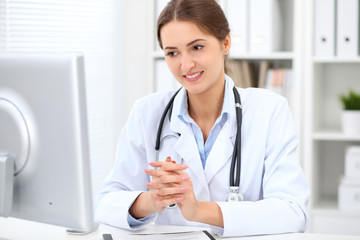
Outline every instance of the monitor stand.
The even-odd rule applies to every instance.
[[[0,152],[0,216],[6,217],[10,216],[11,210],[12,210],[13,192],[14,178],[14,174],[15,166],[14,159],[7,154],[3,153]]]

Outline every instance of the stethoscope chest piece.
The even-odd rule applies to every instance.
[[[244,201],[244,197],[242,193],[239,192],[239,187],[235,186],[231,186],[230,188],[231,192],[227,195],[226,201],[229,202],[235,202]]]

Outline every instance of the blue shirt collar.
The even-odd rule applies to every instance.
[[[180,107],[179,111],[178,116],[179,119],[186,124],[190,123],[194,123],[193,119],[189,116],[188,109],[188,97],[185,90],[184,90],[185,94],[182,94],[182,98]],[[229,119],[230,111],[230,107],[229,88],[229,81],[226,76],[225,79],[225,90],[223,104],[222,110],[221,114],[219,118],[222,119],[223,117],[227,117],[225,118]]]

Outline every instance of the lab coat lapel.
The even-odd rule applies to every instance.
[[[230,108],[229,111],[229,118],[224,125],[217,138],[211,150],[206,162],[205,169],[205,173],[208,185],[214,176],[227,162],[227,161],[231,161],[231,157],[233,152],[236,136],[237,127],[236,126],[236,121],[235,100],[233,90],[234,85],[231,79],[226,76],[228,79],[226,87],[229,94],[228,99]]]
[[[178,140],[175,144],[174,147],[174,151],[175,151],[180,155],[183,160],[183,163],[189,165],[189,171],[192,171],[194,174],[205,188],[208,188],[207,183],[202,165],[201,160],[195,139],[193,135],[191,127],[187,127],[181,134]]]
[[[214,176],[227,162],[231,160],[231,157],[233,152],[235,140],[235,133],[236,132],[232,131],[231,121],[227,121],[222,130],[219,134],[211,150],[206,162],[205,168],[205,172],[207,183],[208,185]]]

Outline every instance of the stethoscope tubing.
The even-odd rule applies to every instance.
[[[174,100],[176,96],[182,88],[183,87],[179,88],[171,98],[165,108],[162,115],[159,123],[158,128],[155,145],[155,150],[157,153],[156,161],[158,161],[158,152],[160,149],[160,141],[161,137],[162,129],[164,122],[166,116],[170,109],[170,113],[172,112],[172,108]],[[171,119],[171,114],[169,114],[169,122]]]
[[[233,87],[233,91],[235,100],[235,107],[237,122],[237,130],[236,135],[235,146],[233,152],[231,165],[230,172],[230,187],[235,187],[240,188],[241,160],[241,137],[242,115],[242,108],[240,96],[236,88],[237,87]],[[169,117],[169,121],[171,121],[171,114],[174,100],[177,95],[182,88],[181,86],[175,93],[171,98],[165,108],[160,120],[158,127],[155,144],[156,161],[159,161],[159,152],[160,148],[161,136],[163,126],[167,113],[170,112]],[[236,178],[234,183],[235,168],[236,164]]]
[[[237,120],[237,131],[236,136],[235,145],[232,157],[230,177],[230,186],[240,186],[241,168],[241,136],[242,116],[242,111],[241,100],[238,92],[236,88],[234,86],[233,90],[235,101],[235,108]],[[235,164],[236,162],[236,178],[234,183],[234,178]]]

